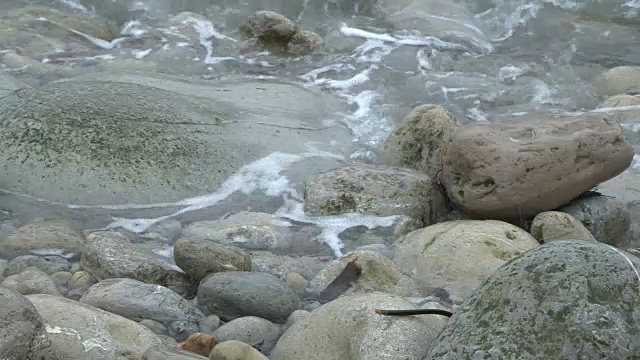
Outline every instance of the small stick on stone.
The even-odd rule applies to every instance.
[[[448,317],[452,317],[453,313],[446,310],[436,309],[419,309],[397,310],[388,310],[376,309],[375,312],[380,315],[397,316],[425,315],[429,314],[440,315]]]

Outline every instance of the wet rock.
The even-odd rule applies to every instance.
[[[377,247],[392,243],[400,237],[417,229],[424,227],[422,221],[401,215],[396,217],[389,226],[383,226],[389,224],[381,224],[381,226],[371,227],[365,225],[353,226],[339,233],[338,236],[343,244],[342,251],[345,252],[353,251],[359,248],[368,246]]]
[[[155,334],[160,335],[168,336],[169,334],[167,327],[160,322],[154,320],[148,319],[144,319],[139,321],[139,325],[140,324],[148,328],[155,333]]]
[[[506,123],[475,123],[460,127],[454,132],[451,144],[445,155],[442,175],[442,179],[451,200],[467,213],[476,218],[516,219],[535,215],[541,212],[552,210],[567,203],[590,188],[623,172],[631,163],[634,151],[624,139],[619,125],[603,114],[592,113],[574,116],[546,115],[527,115]]]
[[[215,314],[225,321],[232,320],[244,316],[257,316],[280,324],[284,323],[289,315],[299,308],[299,297],[279,279],[272,275],[248,272],[225,272],[210,275],[201,281],[197,295],[197,304],[209,314]]]
[[[385,19],[393,26],[398,29],[417,30],[426,35],[432,36],[438,39],[451,42],[451,45],[442,45],[443,48],[455,48],[481,52],[488,52],[492,49],[491,40],[480,30],[476,21],[471,13],[464,4],[452,2],[445,0],[407,0],[403,1],[384,1],[380,3],[385,15]]]
[[[161,285],[170,289],[182,296],[188,296],[191,292],[191,286],[185,274],[169,264],[160,256],[132,243],[123,235],[117,232],[98,232],[90,234],[83,249],[81,263],[84,269],[98,279],[129,278],[151,284]]]
[[[295,156],[308,151],[304,144],[311,142],[319,144],[320,150],[326,150],[330,139],[349,145],[351,137],[347,128],[337,123],[337,111],[345,107],[336,97],[283,80],[250,80],[244,77],[227,76],[222,80],[196,80],[182,81],[180,77],[156,74],[94,72],[36,86],[27,93],[5,95],[0,105],[0,146],[4,149],[0,156],[0,166],[9,170],[0,173],[0,180],[8,190],[66,204],[102,205],[107,204],[171,202],[208,193],[218,188],[231,176],[236,176],[239,190],[249,190],[245,184],[267,175],[261,163],[240,171],[246,165],[268,156],[277,164],[298,169],[297,177],[306,177],[307,173],[335,166],[338,160],[321,155]],[[139,232],[147,230],[147,224],[128,225],[128,230]],[[51,130],[43,138],[38,131],[44,126]],[[318,129],[313,131],[299,131],[301,127]],[[342,153],[342,149],[331,147],[332,152]]]
[[[213,334],[216,329],[219,328],[221,322],[220,318],[216,315],[210,315],[201,319],[199,323],[199,331],[205,333],[209,334]]]
[[[312,215],[337,215],[352,212],[363,214],[379,216],[387,216],[404,215],[422,221],[425,226],[433,223],[446,212],[445,201],[436,184],[430,177],[413,170],[377,165],[355,164],[324,172],[308,181],[305,188],[305,213]]]
[[[293,290],[299,295],[303,295],[309,283],[303,276],[296,272],[292,272],[287,274],[284,278],[285,283],[289,288]]]
[[[240,29],[249,37],[253,37],[265,42],[282,43],[287,44],[298,30],[294,23],[286,17],[273,11],[259,11],[247,18],[246,22],[241,25]]]
[[[5,276],[13,275],[21,272],[29,267],[36,267],[49,275],[57,272],[70,270],[71,264],[68,260],[59,256],[48,256],[22,255],[24,256],[19,256],[9,261],[8,265],[4,271]]]
[[[172,219],[168,219],[152,226],[145,233],[140,235],[141,238],[149,239],[160,242],[171,244],[175,243],[182,231],[182,225],[179,221]]]
[[[213,336],[208,334],[200,333],[193,333],[183,342],[179,343],[178,346],[180,349],[188,351],[192,353],[198,354],[202,356],[208,356],[217,343],[217,339]]]
[[[51,278],[44,272],[36,267],[30,267],[18,274],[7,276],[0,285],[15,290],[24,295],[35,294],[48,294],[58,296],[62,295]]]
[[[84,271],[78,271],[74,273],[69,281],[69,289],[78,289],[82,288],[87,289],[98,281],[91,273]]]
[[[59,251],[64,254],[80,254],[84,241],[82,234],[64,221],[54,220],[34,220],[20,227],[15,231],[7,236],[0,244],[0,257],[10,258],[14,258],[21,255],[29,255],[32,251],[45,249],[50,250]]]
[[[198,282],[208,274],[229,271],[251,271],[251,257],[244,251],[238,247],[225,245],[206,240],[194,240],[187,238],[182,238],[176,244],[174,248],[174,259],[177,265],[189,275],[193,281]]]
[[[441,288],[456,296],[466,298],[495,271],[510,260],[539,245],[538,241],[525,231],[505,222],[493,220],[460,220],[437,224],[410,233],[395,243],[396,261],[403,273],[410,274],[420,286],[423,292],[428,293],[437,288]]]
[[[393,259],[395,255],[394,253],[387,245],[383,244],[372,244],[368,245],[365,245],[357,248],[353,251],[371,251],[376,252],[390,259]]]
[[[246,316],[231,321],[221,326],[213,335],[220,343],[231,340],[237,340],[249,344],[264,354],[269,354],[276,344],[282,332],[281,326],[261,318],[253,316]]]
[[[47,36],[61,39],[70,35],[69,28],[99,39],[110,41],[118,37],[119,31],[117,26],[101,19],[77,12],[72,13],[59,11],[48,7],[30,6],[18,10],[12,13],[14,21],[18,24],[24,24],[38,30],[39,33]],[[43,18],[48,21],[39,20]]]
[[[621,245],[625,241],[624,237],[630,228],[630,216],[629,212],[624,204],[615,198],[607,196],[590,196],[577,199],[558,210],[568,213],[583,224],[595,237],[598,241],[617,246]]]
[[[566,212],[556,211],[549,211],[538,214],[533,220],[530,231],[533,237],[537,239],[541,243],[546,243],[552,241],[573,239],[574,240],[597,241],[593,235],[582,223]]]
[[[411,168],[424,172],[433,178],[442,170],[442,159],[456,125],[456,120],[446,109],[437,105],[420,105],[412,110],[386,140],[384,147],[388,164]]]
[[[169,335],[177,341],[183,341],[193,334],[198,332],[199,329],[199,325],[191,321],[174,321],[169,324],[168,329]]]
[[[134,279],[106,279],[92,286],[83,295],[79,301],[135,321],[140,321],[144,319],[156,320],[169,328],[173,322],[184,322],[193,324],[197,332],[197,324],[205,315],[193,305],[172,290],[162,286],[149,284]]]
[[[262,250],[269,251],[275,254],[332,254],[330,247],[320,242],[314,240],[313,236],[319,234],[317,230],[313,231],[308,236],[301,236],[293,230],[291,222],[282,219],[275,215],[264,213],[242,211],[225,218],[216,220],[195,222],[186,227],[182,233],[182,237],[194,240],[206,240],[225,245],[236,246],[246,250]]]
[[[126,0],[112,0],[108,1],[96,0],[78,0],[82,5],[88,9],[92,9],[103,18],[115,24],[119,27],[123,25],[132,18],[129,10],[129,2]]]
[[[16,291],[0,285],[0,323],[3,324],[0,328],[0,353],[4,359],[31,359],[54,360],[61,360],[51,348],[51,342],[46,331],[46,327],[36,309],[28,299]]]
[[[307,279],[313,278],[325,265],[329,261],[333,259],[333,256],[329,257],[299,256],[276,255],[266,251],[255,251],[251,253],[254,271],[273,275],[279,278],[283,278],[289,273],[294,272],[298,273]]]
[[[637,268],[640,264],[640,259],[603,243],[579,241],[559,241],[547,243],[526,253],[497,270],[458,310],[438,339],[438,344],[427,359],[504,359],[513,357],[524,360],[539,359],[579,358],[584,359],[630,359],[640,356],[640,344],[636,335],[640,328],[640,323]]]
[[[5,270],[8,265],[9,262],[7,260],[1,259],[0,260],[0,282],[4,279],[4,275],[3,275]]]
[[[49,277],[53,282],[60,293],[64,294],[68,291],[69,287],[68,285],[70,280],[71,279],[73,274],[69,272],[63,271],[51,274]]]
[[[370,293],[342,297],[320,307],[292,326],[282,335],[270,357],[271,360],[297,360],[356,359],[367,360],[380,359],[381,354],[385,354],[384,358],[390,360],[423,359],[435,344],[436,337],[448,321],[436,315],[426,315],[407,317],[392,317],[375,314],[375,309],[412,309],[416,306],[400,297],[382,293]]]
[[[307,317],[310,313],[309,311],[303,310],[295,310],[289,317],[284,325],[284,331],[285,331],[294,324],[302,320]]]
[[[194,353],[189,351],[182,350],[175,347],[171,347],[167,345],[158,345],[150,348],[144,353],[143,360],[205,360],[209,358]]]
[[[355,260],[355,264],[359,266],[362,270],[360,275],[356,281],[352,283],[344,295],[356,293],[377,291],[395,294],[406,297],[419,296],[420,292],[415,281],[408,276],[400,272],[397,265],[392,261],[379,253],[370,251],[355,251],[347,254],[331,263],[316,275],[310,282],[307,291],[315,295],[320,295],[343,270],[349,262]]]
[[[608,111],[612,118],[618,122],[621,126],[623,134],[628,142],[635,147],[640,144],[640,109],[634,109],[636,110],[612,111]],[[615,95],[604,100],[598,107],[599,109],[620,107],[639,106],[640,104],[640,95],[619,94],[621,95]]]
[[[306,30],[302,30],[295,33],[291,38],[287,45],[287,49],[289,53],[296,55],[304,55],[312,53],[320,49],[323,44],[323,40],[321,36],[314,32]]]
[[[53,350],[62,359],[76,359],[99,360],[142,357],[145,350],[152,346],[161,344],[160,340],[151,330],[133,321],[88,305],[64,298],[50,295],[39,294],[26,296],[35,307],[43,320],[48,326],[48,334],[51,341]]]
[[[250,345],[237,340],[229,340],[217,345],[209,355],[209,360],[270,360],[268,358]]]
[[[607,70],[594,79],[593,86],[594,91],[599,97],[604,98],[611,96],[628,93],[636,93],[640,91],[640,66],[619,66]]]

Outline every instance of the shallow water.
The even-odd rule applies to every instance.
[[[84,229],[123,228],[135,233],[144,233],[151,226],[165,219],[176,218],[185,222],[216,217],[251,206],[253,196],[272,196],[273,201],[259,210],[275,213],[285,219],[316,225],[323,229],[324,240],[340,255],[340,232],[357,225],[372,227],[389,224],[393,219],[358,215],[318,218],[306,216],[301,207],[301,183],[292,183],[286,174],[300,157],[312,156],[376,162],[376,149],[412,107],[425,103],[441,104],[451,110],[459,122],[490,121],[498,115],[519,114],[535,111],[559,113],[594,110],[599,102],[591,89],[592,79],[607,67],[640,64],[640,53],[637,49],[640,1],[502,0],[469,0],[450,3],[431,19],[455,26],[433,32],[423,29],[401,27],[389,15],[398,5],[370,0],[294,1],[234,1],[230,0],[208,1],[147,0],[130,2],[130,13],[120,17],[120,37],[110,42],[69,28],[88,51],[64,55],[61,49],[52,48],[38,59],[42,63],[59,67],[60,71],[40,76],[28,69],[30,65],[4,61],[1,70],[28,84],[36,85],[52,79],[115,69],[145,68],[150,61],[162,64],[155,72],[205,79],[231,74],[283,78],[339,96],[347,110],[338,115],[351,131],[355,148],[347,156],[314,149],[305,154],[275,153],[249,164],[210,193],[172,203],[107,206],[84,206],[80,204],[54,204],[9,193],[0,194],[0,204],[12,204],[5,217],[24,221],[33,216],[62,215]],[[264,51],[235,55],[231,49],[242,40],[237,31],[238,25],[249,15],[258,10],[273,10],[295,20],[306,29],[318,32],[325,40],[325,51],[304,57],[279,57]],[[628,201],[640,199],[640,185],[635,168],[640,166],[640,161],[634,161],[633,167],[617,179],[602,185],[599,189]],[[31,1],[68,12],[92,14],[102,10],[86,7],[79,0]],[[2,2],[2,9],[19,9],[27,1]],[[191,11],[202,16],[184,14],[173,17],[183,11]],[[3,55],[15,49],[4,47]],[[42,17],[42,23],[53,21]]]

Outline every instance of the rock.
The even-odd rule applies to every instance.
[[[605,196],[589,196],[577,199],[558,209],[571,215],[583,224],[595,237],[598,241],[617,246],[621,245],[625,241],[624,236],[630,229],[630,215],[625,205],[613,197]]]
[[[313,241],[312,236],[302,237],[293,231],[291,223],[271,214],[243,211],[225,218],[216,220],[195,222],[186,227],[181,236],[192,240],[206,240],[225,245],[239,247],[246,250],[262,250],[284,255],[297,254],[333,254],[330,247],[317,241]],[[317,235],[320,231],[314,231],[311,235]]]
[[[285,276],[284,280],[287,286],[294,291],[299,295],[304,294],[307,287],[309,283],[303,276],[295,272],[291,272]]]
[[[335,166],[337,159],[310,153],[305,145],[310,142],[319,144],[319,150],[329,149],[329,140],[349,145],[351,138],[348,128],[337,123],[338,111],[346,107],[337,97],[284,80],[255,80],[230,75],[218,80],[200,80],[159,74],[94,72],[80,77],[68,78],[36,86],[26,94],[8,94],[0,104],[0,145],[3,149],[0,159],[0,181],[7,190],[65,204],[101,205],[170,202],[201,195],[218,188],[233,175],[238,179],[257,175],[256,171],[277,171],[271,167],[260,167],[260,163],[241,171],[244,166],[269,156],[266,160],[297,169],[296,176],[302,178],[313,172]],[[149,223],[127,226],[138,233],[147,230]],[[243,180],[237,182],[238,190],[251,191]],[[51,130],[43,137],[39,131],[44,127]],[[342,149],[331,147],[332,153],[343,153]],[[317,129],[313,131],[299,131],[301,127]],[[115,208],[110,214],[116,217],[118,212]]]
[[[379,216],[387,216],[404,215],[422,221],[425,226],[433,223],[446,212],[444,198],[431,178],[414,170],[378,165],[354,164],[332,170],[326,171],[308,181],[305,188],[305,213],[312,215],[337,215],[352,212],[363,214]]]
[[[69,281],[69,289],[78,289],[82,288],[87,289],[93,284],[97,283],[97,279],[92,275],[88,272],[84,271],[79,271],[74,273]]]
[[[480,29],[480,25],[473,15],[467,8],[464,3],[457,3],[444,0],[405,0],[401,1],[383,1],[380,5],[386,21],[397,29],[416,30],[423,34],[427,34],[441,40],[453,43],[449,47],[479,52],[488,52],[492,49],[491,40]]]
[[[247,316],[235,319],[223,325],[215,331],[214,336],[220,343],[231,340],[237,340],[249,344],[264,354],[269,354],[275,346],[282,332],[281,326],[261,318],[253,316]]]
[[[636,335],[640,328],[637,268],[640,264],[640,259],[606,244],[578,240],[550,242],[528,252],[500,268],[460,307],[438,339],[438,344],[427,359],[499,359],[516,358],[524,360],[533,359],[630,359],[640,356],[640,344]]]
[[[29,359],[58,360],[58,358],[51,348],[51,342],[45,329],[46,327],[36,309],[28,299],[16,291],[0,285],[0,325],[0,353],[4,359]]]
[[[209,355],[209,360],[269,360],[268,358],[250,345],[237,340],[231,340],[218,344]]]
[[[279,278],[284,278],[288,273],[295,272],[308,279],[313,278],[326,264],[333,256],[329,257],[299,256],[276,255],[267,251],[253,251],[251,253],[254,272],[267,273],[273,275]]]
[[[4,275],[5,270],[9,263],[7,260],[1,259],[0,260],[0,282],[4,279]]]
[[[207,357],[201,356],[191,352],[179,349],[175,347],[170,347],[166,345],[158,345],[150,348],[144,353],[143,360],[205,360],[209,358]]]
[[[567,213],[559,211],[549,211],[538,214],[533,220],[531,227],[531,235],[541,243],[546,243],[552,241],[573,239],[575,240],[596,241],[595,237],[591,233],[582,223]]]
[[[408,276],[400,272],[396,264],[392,261],[379,253],[370,251],[355,251],[347,254],[331,263],[316,275],[310,282],[307,291],[317,296],[321,294],[334,280],[344,269],[348,263],[354,260],[356,265],[360,266],[362,272],[356,281],[351,284],[348,290],[344,292],[344,295],[355,293],[378,291],[395,294],[407,297],[420,296],[420,292],[415,281]]]
[[[63,294],[67,292],[69,282],[72,277],[73,273],[72,275],[70,272],[62,271],[61,272],[57,272],[52,274],[48,277],[52,280],[59,292]]]
[[[140,324],[148,328],[155,333],[155,334],[160,335],[168,336],[169,334],[167,327],[161,323],[157,321],[149,319],[144,319],[139,321],[139,325]]]
[[[172,323],[179,321],[195,324],[197,331],[197,324],[205,315],[193,305],[172,290],[162,286],[149,284],[134,279],[106,279],[90,287],[83,295],[79,301],[135,321],[140,321],[144,319],[156,320],[169,328]]]
[[[618,66],[605,71],[596,78],[593,83],[593,89],[596,95],[602,98],[632,92],[636,92],[640,91],[640,66]]]
[[[172,244],[176,242],[180,235],[182,231],[182,225],[179,220],[172,219],[168,219],[150,227],[145,233],[140,235],[140,237],[157,241],[165,243]]]
[[[292,326],[283,334],[270,356],[270,360],[299,360],[355,359],[364,360],[381,359],[381,354],[388,360],[423,359],[435,344],[436,337],[447,322],[446,318],[435,315],[427,315],[404,317],[383,316],[375,313],[374,309],[411,309],[416,307],[401,297],[382,293],[369,293],[341,297],[320,307]]]
[[[387,245],[383,244],[372,244],[368,245],[364,245],[357,248],[353,251],[371,251],[376,252],[390,259],[393,259],[395,255],[394,253]],[[418,229],[413,229],[416,230]]]
[[[323,44],[323,40],[321,36],[314,32],[306,30],[300,30],[293,35],[287,45],[287,49],[289,53],[296,55],[306,55],[314,52],[320,49]]]
[[[27,255],[23,255],[15,258],[10,261],[4,271],[4,276],[14,275],[19,273],[30,267],[36,267],[49,275],[57,272],[70,270],[71,264],[68,260],[59,256],[47,256]]]
[[[280,324],[284,323],[290,314],[299,308],[299,297],[279,279],[271,275],[259,273],[232,271],[234,272],[215,273],[202,280],[198,289],[197,302],[200,307],[206,310],[206,314],[217,314],[222,320],[229,321],[244,316],[257,316]]]
[[[284,331],[285,331],[294,324],[302,320],[307,317],[310,313],[309,311],[303,310],[295,310],[289,317],[284,325]]]
[[[390,226],[385,226],[386,224],[380,224],[376,227],[369,227],[365,225],[353,226],[339,233],[338,237],[344,245],[342,249],[345,252],[353,251],[359,248],[369,246],[377,247],[381,246],[384,247],[386,243],[391,243],[410,232],[417,229],[424,227],[422,221],[411,218],[407,216],[400,215],[394,219]]]
[[[43,320],[47,325],[47,331],[52,343],[53,352],[64,359],[109,360],[113,359],[141,357],[147,348],[161,343],[160,339],[149,329],[133,321],[88,305],[64,298],[45,294],[27,295],[27,297],[36,308]]]
[[[174,248],[174,259],[177,265],[189,275],[193,281],[198,282],[208,274],[229,271],[251,271],[251,257],[244,251],[238,247],[219,244],[212,241],[202,240],[194,240],[186,238],[181,238],[176,244]]]
[[[17,291],[23,295],[36,294],[48,294],[57,296],[61,296],[61,295],[52,279],[44,272],[36,267],[29,267],[19,274],[8,276],[4,279],[0,285]]]
[[[433,225],[410,233],[395,243],[396,261],[403,273],[410,274],[417,281],[423,292],[428,293],[437,288],[441,288],[456,296],[465,298],[495,271],[510,260],[539,245],[536,239],[522,229],[502,221],[492,220],[459,220]]]
[[[217,339],[213,336],[208,334],[200,333],[193,333],[183,342],[179,343],[178,346],[180,349],[204,356],[208,356],[217,343]]]
[[[242,24],[240,28],[247,36],[257,38],[264,42],[273,43],[288,43],[297,31],[295,24],[289,19],[282,15],[272,11],[258,11],[252,15]]]
[[[191,335],[198,332],[199,328],[199,325],[193,322],[189,321],[174,321],[169,324],[168,329],[169,335],[177,341],[184,341]]]
[[[21,255],[29,255],[35,250],[57,250],[65,254],[80,254],[84,241],[82,234],[64,221],[54,220],[36,220],[25,224],[9,235],[0,243],[0,257],[10,258],[14,258]]]
[[[420,105],[412,110],[386,140],[384,145],[386,160],[390,165],[406,167],[421,171],[435,178],[442,169],[442,160],[446,149],[449,144],[453,132],[456,126],[456,120],[446,109],[437,105]]]
[[[186,296],[191,292],[189,282],[186,275],[166,262],[161,256],[143,249],[132,243],[123,235],[117,232],[110,231],[93,233],[87,236],[87,241],[83,249],[81,263],[84,269],[98,279],[127,278],[141,281],[146,283],[164,286],[176,292],[182,296]]]
[[[216,315],[210,315],[200,319],[199,326],[199,331],[205,333],[209,334],[213,334],[216,329],[219,328],[221,322],[220,318]]]
[[[551,115],[526,115],[505,123],[474,123],[460,127],[454,132],[451,144],[445,155],[442,174],[442,180],[452,201],[472,217],[479,218],[512,219],[524,218],[558,208],[594,186],[618,175],[630,165],[634,154],[633,150],[624,139],[618,124],[608,119],[607,115],[598,113],[571,116]]]

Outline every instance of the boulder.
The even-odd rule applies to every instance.
[[[251,258],[246,252],[239,248],[234,246],[219,244],[213,241],[201,240],[194,240],[187,238],[182,238],[176,244],[174,248],[174,259],[177,265],[189,275],[193,281],[198,282],[208,274],[227,271],[251,271],[252,267],[251,262]]]
[[[404,215],[423,222],[423,225],[429,225],[437,221],[446,211],[445,199],[440,192],[437,184],[427,175],[414,170],[388,166],[360,164],[354,164],[326,171],[306,182],[305,189],[305,213],[312,215],[336,215],[353,212],[363,214],[379,216],[393,216]]]
[[[501,359],[632,359],[640,357],[640,339],[636,336],[640,329],[640,299],[638,295],[640,259],[606,244],[578,240],[551,242],[529,251],[498,269],[456,312],[438,339],[437,345],[426,359],[432,360]]]
[[[436,315],[425,315],[405,317],[387,316],[375,314],[375,309],[414,309],[414,305],[401,297],[382,293],[375,292],[366,294],[360,294],[341,297],[318,308],[290,327],[282,336],[270,356],[270,360],[340,360],[345,359],[376,360],[380,359],[391,360],[423,359],[435,344],[435,339],[447,322],[446,318]]]
[[[104,280],[90,287],[80,298],[80,302],[111,312],[135,321],[146,319],[155,320],[167,326],[176,321],[182,321],[197,324],[205,315],[188,301],[173,291],[165,287],[146,283],[131,279],[115,279]]]
[[[264,354],[269,354],[275,346],[282,333],[282,326],[261,318],[253,316],[246,316],[231,321],[223,325],[215,331],[213,335],[217,341],[221,343],[230,340],[237,340],[249,344]]]
[[[362,250],[351,252],[330,263],[311,280],[307,289],[308,292],[316,296],[321,294],[345,268],[347,264],[355,260],[355,264],[361,268],[361,272],[357,280],[350,284],[350,287],[343,294],[347,295],[355,293],[376,291],[390,293],[408,297],[420,296],[421,294],[415,281],[408,276],[400,272],[397,265],[392,261],[381,254],[371,251]]]
[[[454,132],[451,144],[445,155],[442,174],[443,183],[451,200],[473,218],[515,219],[534,216],[541,212],[552,210],[567,203],[592,187],[622,173],[631,163],[634,151],[624,139],[619,125],[604,114],[590,113],[573,116],[549,115],[531,115],[517,118],[507,123],[474,123],[460,127]]]
[[[107,360],[140,358],[149,347],[161,344],[161,340],[149,329],[135,322],[115,314],[65,298],[43,294],[27,296],[47,325],[47,332],[52,344],[53,351],[63,359]]]
[[[631,227],[631,219],[629,211],[625,204],[613,197],[607,196],[600,196],[592,194],[592,196],[581,197],[562,207],[558,210],[568,213],[583,224],[595,237],[598,241],[619,247],[625,242],[625,236]]]
[[[386,161],[391,165],[407,167],[422,171],[434,178],[442,170],[442,160],[456,125],[456,121],[450,113],[442,107],[437,105],[420,105],[412,110],[386,140],[384,145]]]
[[[250,345],[236,340],[228,340],[217,345],[209,355],[209,360],[270,360],[268,358]]]
[[[49,275],[62,271],[67,271],[71,269],[71,263],[65,258],[58,256],[47,256],[27,255],[23,255],[15,258],[10,261],[4,271],[4,275],[7,276],[17,274],[30,267],[36,267]]]
[[[111,231],[101,231],[89,235],[82,253],[81,262],[83,269],[99,280],[115,278],[128,278],[141,281],[150,284],[165,286],[183,296],[191,295],[191,285],[186,275],[178,268],[168,263],[166,259],[136,244],[131,243],[127,237],[120,233]]]
[[[29,300],[19,293],[6,287],[0,286],[0,329],[0,353],[3,359],[21,359],[63,360],[64,358],[57,357],[55,352],[51,349],[51,342],[47,334],[46,326],[37,310]]]
[[[256,316],[281,324],[285,323],[289,315],[299,308],[300,300],[293,290],[289,289],[284,282],[274,276],[260,273],[231,271],[212,274],[202,280],[198,289],[197,298],[197,304],[209,314],[217,314],[222,320],[229,321],[244,316]]]
[[[307,143],[326,144],[333,140],[346,145],[352,138],[347,128],[337,123],[337,115],[327,114],[343,107],[337,98],[284,80],[259,80],[230,76],[215,80],[188,79],[156,74],[99,72],[38,85],[25,94],[9,94],[0,101],[0,145],[3,149],[0,159],[0,181],[7,190],[61,203],[94,205],[164,203],[213,192],[247,164],[274,153],[285,158],[283,166],[300,161],[304,162],[302,177],[316,170],[335,166],[336,159],[308,153]],[[253,191],[244,185],[229,191]],[[331,148],[332,152],[342,153],[340,149]]]
[[[510,260],[539,245],[538,241],[525,231],[508,223],[495,220],[460,220],[441,223],[417,230],[395,242],[396,261],[403,273],[410,274],[419,285],[423,293],[430,293],[437,289],[444,289],[456,297],[466,298],[494,272]]]
[[[48,294],[57,296],[61,296],[61,294],[53,280],[44,272],[36,267],[30,267],[17,274],[8,276],[4,279],[0,285],[15,290],[24,295],[35,294]]]
[[[541,243],[546,243],[551,241],[564,240],[574,240],[597,241],[591,232],[579,221],[569,214],[561,211],[548,211],[536,215],[532,222],[530,231],[533,237],[537,239]]]
[[[33,251],[40,250],[56,250],[64,254],[80,254],[84,241],[83,235],[77,230],[64,221],[56,220],[37,219],[23,225],[7,236],[4,240],[0,242],[0,257],[10,258],[12,259],[21,255],[30,255]]]

